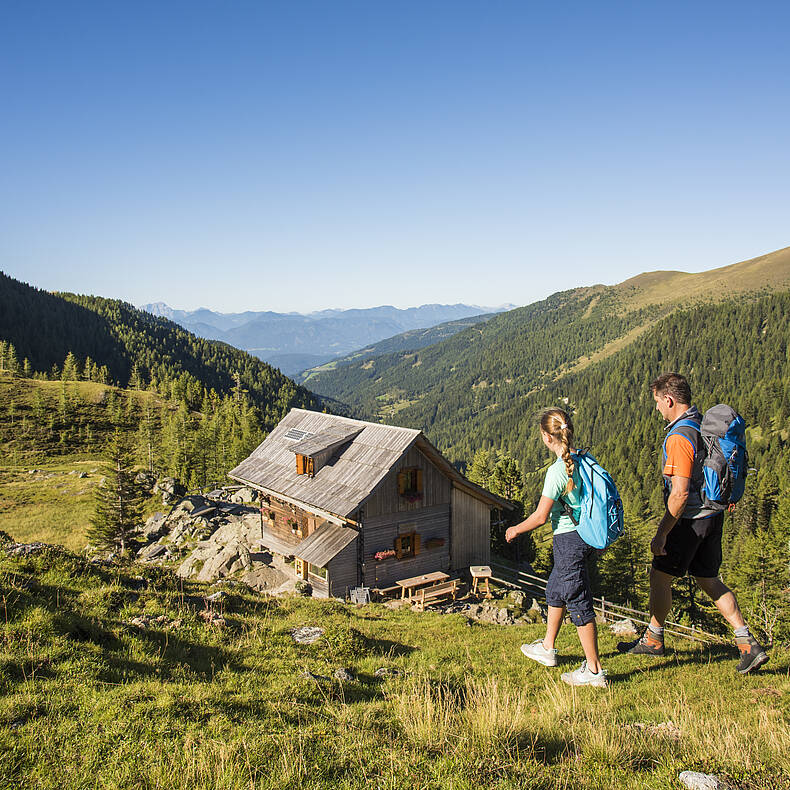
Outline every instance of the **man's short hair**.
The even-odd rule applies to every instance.
[[[671,372],[665,373],[656,378],[650,385],[651,392],[655,395],[668,395],[681,404],[691,405],[691,388],[686,378],[678,373]]]

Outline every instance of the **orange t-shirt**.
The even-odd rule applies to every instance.
[[[667,455],[663,470],[663,474],[669,476],[679,476],[691,479],[695,453],[695,449],[690,440],[681,434],[673,434],[667,437],[665,448]]]

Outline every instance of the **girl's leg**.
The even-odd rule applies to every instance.
[[[577,626],[578,635],[586,657],[588,667],[590,671],[597,674],[601,669],[601,667],[598,650],[597,627],[594,620],[582,626]]]
[[[566,610],[564,606],[559,607],[553,606],[548,606],[547,625],[546,634],[543,641],[543,647],[548,650],[555,648],[555,641],[561,626]]]

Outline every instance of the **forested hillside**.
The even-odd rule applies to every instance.
[[[310,378],[310,386],[317,392],[345,402],[367,417],[389,416],[389,406],[398,412],[398,422],[428,427],[446,420],[456,423],[466,421],[484,410],[526,395],[547,374],[555,375],[571,362],[590,354],[651,319],[659,308],[643,308],[620,314],[618,293],[598,288],[562,292],[532,305],[495,316],[485,323],[465,330],[446,340],[419,351],[390,354],[346,366],[336,371],[318,372]]]
[[[296,377],[298,381],[308,386],[312,378],[324,371],[332,370],[354,363],[364,364],[370,359],[387,354],[406,351],[415,351],[437,343],[458,333],[469,327],[488,321],[494,314],[489,313],[446,322],[430,328],[410,330],[370,345],[353,353],[320,366],[305,370]]]
[[[477,420],[477,416],[496,413],[565,372],[587,366],[627,347],[665,316],[680,308],[723,301],[743,294],[790,289],[790,247],[758,258],[699,274],[676,272],[649,272],[615,286],[582,288],[556,294],[545,300],[494,317],[489,321],[422,350],[383,355],[373,360],[363,358],[338,370],[316,370],[309,378],[312,391],[348,403],[356,413],[432,430]]]
[[[260,360],[223,343],[198,338],[166,319],[155,317],[121,301],[69,294],[52,294],[29,286],[0,273],[0,339],[14,346],[14,363],[27,377],[36,372],[60,378],[65,359],[70,353],[79,365],[81,378],[137,388],[146,387],[185,403],[191,408],[198,408],[208,393],[213,391],[219,397],[244,390],[259,413],[262,425],[270,429],[290,407],[320,408],[319,402],[312,394]],[[69,371],[65,378],[74,378],[74,371]]]

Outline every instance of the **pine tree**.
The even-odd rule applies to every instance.
[[[125,435],[117,428],[112,436],[107,451],[107,458],[104,483],[96,488],[95,499],[95,509],[87,536],[91,544],[101,548],[116,550],[123,556],[133,532],[139,525],[142,519],[142,495],[134,480],[133,457]]]

